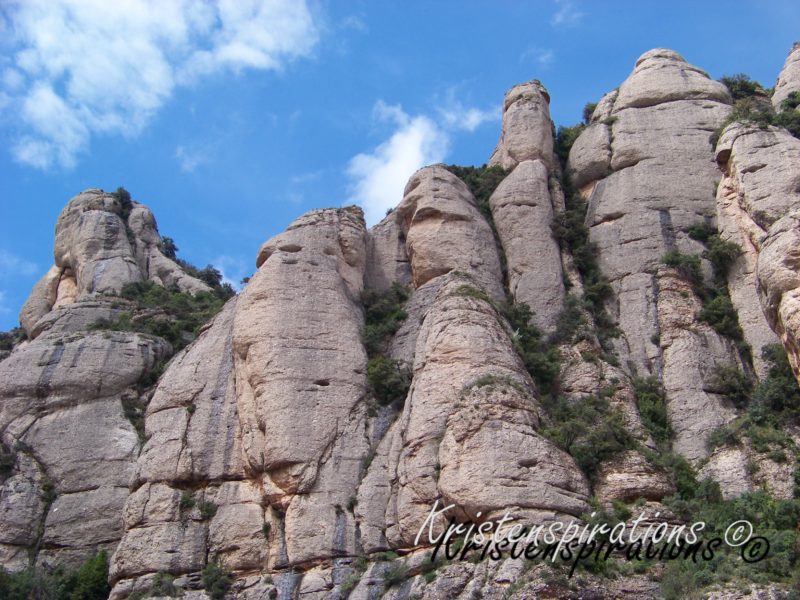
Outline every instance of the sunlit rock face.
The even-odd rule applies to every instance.
[[[761,489],[778,498],[792,498],[796,455],[758,449],[751,439],[711,448],[708,434],[744,415],[716,375],[721,367],[736,368],[758,381],[769,374],[760,348],[781,342],[797,375],[800,340],[798,253],[800,246],[800,142],[782,129],[730,124],[713,147],[711,137],[732,110],[729,91],[669,49],[643,53],[622,85],[602,98],[564,161],[557,156],[548,90],[537,80],[515,86],[505,94],[501,137],[488,162],[492,171],[426,166],[411,175],[397,207],[370,229],[359,207],[320,209],[305,213],[256,251],[254,277],[177,351],[158,335],[100,328],[131,308],[118,293],[129,283],[148,282],[193,294],[211,290],[167,256],[150,209],[119,194],[87,189],[69,202],[58,220],[53,266],[34,288],[19,318],[29,337],[0,362],[0,435],[11,466],[0,473],[0,565],[9,570],[79,564],[99,550],[108,551],[114,600],[169,593],[172,584],[188,598],[209,598],[216,567],[230,574],[226,599],[513,598],[556,597],[563,592],[546,572],[518,560],[445,562],[431,575],[426,559],[446,526],[510,519],[525,524],[581,523],[592,512],[638,507],[674,517],[667,507],[680,484],[657,454],[672,451],[719,485],[724,499]],[[709,260],[700,260],[700,282],[661,260],[670,251],[700,256],[706,248],[686,231],[703,222],[740,247],[725,280],[744,339],[738,344],[699,316],[713,275]],[[584,299],[589,286],[579,255],[552,226],[581,198],[587,202],[588,247],[611,286],[604,326]],[[613,581],[582,573],[581,593],[597,598],[657,598],[658,582],[632,573]],[[642,385],[663,393],[666,438],[653,425],[662,416],[641,402]],[[784,66],[773,102],[795,90],[796,47]],[[402,397],[385,403],[377,388],[388,381]],[[593,447],[576,452],[580,437],[599,432]],[[497,177],[488,191],[469,177]],[[522,303],[530,309],[530,324],[518,319]],[[447,508],[426,528],[433,507]],[[374,313],[391,314],[376,325]],[[539,370],[555,369],[548,381]]]

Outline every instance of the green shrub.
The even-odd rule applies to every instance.
[[[373,356],[383,351],[387,341],[400,327],[407,316],[403,308],[404,303],[409,299],[409,289],[395,281],[388,290],[382,293],[371,289],[365,289],[362,295],[362,300],[365,310],[365,325],[363,333],[363,339],[368,355]]]
[[[788,96],[781,104],[781,111],[790,111],[796,109],[800,104],[800,91],[792,91]]]
[[[686,229],[688,236],[692,239],[705,243],[708,241],[711,236],[718,235],[717,229],[708,222],[702,221],[692,225]]]
[[[592,116],[597,106],[597,103],[588,102],[584,107],[582,112],[582,116],[584,124],[589,124]]]
[[[181,589],[174,585],[174,577],[166,573],[159,572],[155,576],[151,585],[150,591],[150,595],[155,596],[179,597],[182,593]]]
[[[469,284],[462,284],[455,292],[458,296],[468,297],[484,301],[494,305],[494,302],[490,296],[483,290]]]
[[[633,381],[634,391],[637,405],[643,424],[655,441],[660,444],[665,444],[674,436],[670,424],[666,406],[666,393],[660,381],[655,377],[642,378],[636,377]]]
[[[83,563],[78,569],[76,577],[76,585],[70,596],[70,600],[90,600],[106,598],[110,591],[110,586],[108,582],[108,570],[109,566],[107,553],[103,550]]]
[[[16,464],[16,455],[13,450],[6,447],[6,445],[0,442],[0,481],[2,481],[6,478],[11,475]]]
[[[784,128],[796,138],[800,138],[800,111],[793,109],[791,110],[784,110],[776,115],[773,122],[774,125]]]
[[[232,578],[230,573],[215,563],[211,562],[200,572],[205,590],[212,600],[223,600],[232,583]]]
[[[747,407],[752,397],[753,387],[753,381],[748,377],[735,365],[718,365],[714,370],[709,380],[715,391],[719,393],[729,400],[734,406],[740,409]]]
[[[384,588],[388,589],[408,579],[408,570],[406,566],[401,563],[391,566],[384,574]]]
[[[195,500],[193,492],[189,490],[184,490],[181,495],[179,503],[179,507],[180,511],[185,511],[193,509],[196,505],[196,500]]]
[[[551,228],[554,236],[562,249],[568,251],[573,257],[574,264],[581,276],[584,286],[582,305],[593,317],[597,336],[606,351],[608,348],[608,339],[619,336],[619,330],[605,310],[605,303],[613,294],[609,281],[603,274],[598,263],[599,250],[595,244],[589,240],[589,229],[585,224],[587,205],[580,195],[570,189],[567,181],[565,181],[565,211],[555,215]],[[565,304],[565,309],[570,307]]]
[[[644,454],[651,464],[660,469],[669,476],[672,483],[676,488],[678,497],[682,499],[689,499],[694,497],[698,487],[695,470],[685,458],[671,451],[663,449],[657,453],[647,449],[643,449]]]
[[[440,567],[445,564],[446,560],[441,553],[436,559],[437,560],[432,560],[432,556],[429,552],[420,564],[420,572],[423,574],[429,574],[433,573]]]
[[[717,332],[734,340],[743,340],[743,334],[738,321],[738,315],[726,290],[720,290],[720,293],[706,302],[705,302],[698,315],[699,320],[706,322]]]
[[[402,406],[411,384],[411,369],[400,361],[396,361],[382,355],[378,355],[368,359],[367,370],[367,378],[378,404],[385,406],[389,405]]]
[[[775,418],[781,421],[792,421],[796,423],[800,417],[800,388],[794,375],[783,347],[779,344],[772,344],[762,347],[762,357],[769,365],[767,376],[755,389],[754,398],[761,407]]]
[[[542,333],[532,321],[532,312],[527,304],[506,302],[498,307],[499,312],[508,322],[513,333],[512,338],[513,343],[526,368],[542,393],[553,393],[556,388],[561,358],[557,348],[545,340]]]
[[[11,352],[15,346],[26,337],[24,331],[21,327],[15,327],[8,331],[0,332],[0,360],[2,357],[2,352]]]
[[[445,167],[452,173],[461,179],[468,187],[475,198],[479,208],[484,216],[492,223],[493,221],[489,200],[497,187],[507,174],[505,170],[498,165],[491,166],[483,165],[480,167],[448,165]]]
[[[744,342],[744,336],[738,320],[738,315],[730,299],[727,284],[727,272],[742,250],[736,243],[722,240],[714,227],[704,221],[688,227],[687,232],[690,237],[703,243],[706,247],[702,256],[710,262],[713,268],[714,286],[705,285],[700,268],[700,261],[698,256],[682,254],[676,251],[669,252],[662,257],[662,262],[678,269],[682,276],[691,283],[695,292],[703,302],[703,306],[698,315],[699,320],[706,322],[720,334],[728,337],[738,344],[740,352],[745,360],[750,360],[750,351]]]
[[[734,101],[746,98],[750,98],[757,95],[766,95],[766,91],[761,84],[756,81],[751,79],[743,73],[732,75],[728,75],[721,77],[718,81],[724,84],[729,90]]]
[[[43,478],[41,486],[41,497],[44,503],[48,506],[54,502],[58,495],[58,492],[54,482],[43,472]]]
[[[703,279],[700,258],[694,255],[683,254],[676,250],[670,250],[661,257],[662,263],[677,270],[681,277],[691,284],[696,291],[701,291],[703,286]]]
[[[381,552],[377,552],[372,555],[373,560],[377,562],[385,562],[392,561],[398,558],[399,555],[393,551],[385,551]]]
[[[468,384],[464,388],[465,391],[476,388],[488,387],[505,386],[512,387],[522,392],[522,386],[515,380],[508,376],[500,376],[493,374],[484,374]]]
[[[570,454],[590,480],[594,481],[600,464],[621,452],[636,447],[636,442],[626,428],[623,416],[619,410],[610,406],[607,397],[613,390],[604,388],[598,394],[586,397],[577,401],[570,401],[560,396],[554,399],[545,397],[543,403],[551,422],[541,429],[541,433]]]
[[[131,211],[133,207],[133,205],[130,193],[123,187],[118,187],[116,191],[111,194],[117,199],[120,204],[121,208],[120,216],[127,226],[127,222]]]
[[[47,572],[29,568],[21,572],[9,573],[0,566],[0,599],[9,600],[105,600],[111,591],[108,582],[108,559],[105,551],[101,551],[85,561],[76,569],[67,569],[61,566]]]
[[[176,352],[186,346],[197,334],[199,329],[219,312],[229,297],[225,291],[201,292],[194,295],[180,291],[175,287],[165,288],[151,281],[128,283],[121,289],[120,296],[134,303],[134,312],[122,311],[115,321],[99,320],[90,328],[140,332],[161,337],[168,341]]]
[[[168,258],[175,260],[177,257],[177,253],[179,249],[172,238],[166,236],[162,236],[161,239],[160,248],[163,254]]]
[[[580,124],[573,126],[559,126],[557,132],[554,146],[554,150],[562,165],[566,164],[571,148],[585,128],[585,124]]]
[[[209,520],[213,518],[217,513],[218,507],[215,503],[211,501],[203,500],[199,505],[199,511],[201,520]]]
[[[361,577],[359,574],[350,574],[341,585],[340,588],[341,593],[347,595],[357,586],[360,581]]]
[[[736,243],[728,241],[723,241],[718,234],[713,234],[708,237],[706,241],[707,248],[703,253],[703,258],[708,259],[711,264],[718,279],[724,279],[730,267],[736,259],[741,253],[741,249]]]
[[[780,111],[776,114],[769,103],[756,101],[751,97],[744,97],[736,101],[731,112],[716,131],[711,135],[710,142],[715,145],[725,127],[732,123],[737,122],[754,125],[764,129],[771,125],[784,128],[795,137],[800,137],[800,112],[790,107],[797,100],[796,96],[784,102]]]
[[[751,448],[756,452],[762,454],[785,454],[782,450],[789,450],[800,456],[800,452],[790,436],[780,428],[780,420],[771,415],[767,418],[760,416],[758,412],[751,409],[747,414],[723,426],[719,427],[710,433],[707,439],[707,446],[711,452],[718,447],[731,447],[739,445],[745,436],[749,439]]]
[[[746,520],[753,524],[757,535],[766,538],[770,545],[769,552],[763,560],[751,563],[743,562],[735,548],[726,549],[720,548],[711,561],[696,561],[682,560],[670,561],[666,567],[661,590],[666,598],[683,598],[713,584],[723,584],[736,579],[758,583],[775,582],[789,583],[800,565],[800,556],[797,551],[799,536],[796,526],[800,518],[800,500],[776,500],[763,491],[746,493],[730,500],[723,500],[717,483],[703,482],[697,486],[693,497],[682,499],[675,497],[665,499],[665,503],[684,519],[690,522],[702,521],[707,525],[701,537],[707,540],[722,536],[729,525],[737,521]]]
[[[144,444],[147,440],[145,432],[145,421],[144,416],[145,408],[139,397],[126,394],[122,396],[121,401],[124,416],[130,422],[137,434],[140,444]],[[150,378],[146,379],[149,383]]]
[[[556,319],[556,325],[555,330],[548,340],[551,344],[568,343],[588,338],[590,333],[588,329],[588,324],[584,316],[581,301],[575,296],[571,294],[567,294],[564,299],[563,303],[563,307]]]

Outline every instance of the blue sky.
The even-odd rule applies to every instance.
[[[134,0],[110,3],[99,0],[0,0],[0,330],[17,325],[17,313],[34,283],[51,265],[55,221],[65,202],[85,188],[124,188],[155,211],[161,233],[176,239],[180,256],[200,266],[216,264],[234,283],[253,272],[257,247],[308,209],[359,203],[372,223],[400,200],[405,180],[417,167],[433,162],[480,165],[487,160],[498,138],[503,93],[515,83],[537,78],[550,90],[552,118],[558,125],[579,122],[583,105],[622,83],[639,55],[652,47],[670,47],[715,77],[743,72],[771,87],[794,41],[800,38],[800,12],[793,1],[590,2],[585,0],[492,1],[226,0]]]

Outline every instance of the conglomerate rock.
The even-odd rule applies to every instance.
[[[610,307],[621,329],[621,336],[613,342],[622,364],[635,374],[660,376],[666,386],[678,451],[694,461],[706,455],[703,437],[696,434],[727,422],[735,416],[711,390],[708,380],[718,365],[737,364],[738,358],[733,345],[695,317],[699,302],[689,284],[673,293],[673,277],[659,268],[662,256],[669,251],[700,255],[704,247],[686,234],[687,227],[712,218],[715,212],[714,190],[718,175],[708,137],[729,113],[730,96],[726,88],[670,50],[658,49],[642,54],[630,76],[615,93],[606,96],[594,112],[592,123],[576,142],[568,164],[569,172],[590,204],[586,220],[592,241],[598,245],[600,268],[610,281],[616,295]]]
[[[55,264],[34,288],[19,317],[29,339],[0,363],[0,435],[5,446],[12,449],[15,463],[11,476],[0,484],[0,495],[8,509],[0,513],[0,547],[4,565],[22,567],[32,556],[40,566],[76,565],[100,549],[113,551],[123,532],[122,509],[134,475],[141,440],[132,419],[136,408],[148,400],[141,382],[173,353],[170,344],[158,337],[125,331],[99,331],[95,324],[117,320],[130,302],[108,293],[119,292],[124,285],[147,279],[193,292],[210,290],[209,286],[189,275],[160,252],[161,241],[150,209],[131,200],[127,220],[119,195],[89,189],[70,200],[57,221],[54,250]]]
[[[55,264],[36,285],[21,311],[20,322],[30,337],[38,334],[37,321],[56,307],[91,299],[106,292],[119,292],[125,284],[149,280],[165,286],[176,284],[180,290],[193,293],[211,290],[206,284],[185,273],[181,267],[162,253],[161,244],[154,217],[147,207],[129,200],[131,206],[124,208],[119,196],[96,189],[89,189],[74,197],[61,212],[56,225],[56,236],[54,250]]]
[[[70,201],[58,221],[54,265],[35,287],[19,318],[29,337],[0,362],[0,429],[3,457],[13,452],[13,465],[0,474],[0,564],[9,570],[77,563],[102,548],[110,553],[113,600],[158,593],[157,587],[171,581],[190,600],[208,599],[204,575],[214,564],[231,573],[230,600],[346,598],[375,600],[563,597],[571,591],[543,564],[505,557],[499,561],[444,561],[430,578],[430,533],[441,534],[449,519],[464,525],[509,517],[529,526],[580,520],[597,506],[609,512],[623,502],[658,511],[677,484],[652,456],[664,449],[636,400],[640,377],[652,376],[664,388],[673,449],[719,483],[726,499],[761,488],[778,498],[791,498],[797,460],[772,441],[767,454],[748,442],[709,450],[707,435],[741,415],[716,375],[723,366],[751,372],[746,352],[698,316],[712,265],[702,260],[702,284],[661,261],[668,251],[699,255],[705,248],[685,231],[696,223],[717,224],[722,238],[742,247],[727,276],[731,299],[754,359],[755,376],[766,375],[759,349],[780,338],[797,375],[800,362],[800,280],[795,263],[800,249],[800,143],[782,130],[731,124],[713,149],[708,138],[731,111],[728,90],[670,50],[654,49],[641,56],[627,81],[602,98],[565,164],[573,188],[589,202],[586,224],[614,296],[606,308],[622,333],[609,341],[593,325],[576,259],[555,239],[550,225],[566,208],[546,89],[536,80],[513,87],[505,96],[501,138],[488,164],[502,166],[507,175],[482,207],[465,183],[440,164],[422,168],[411,176],[399,206],[369,231],[358,207],[309,211],[259,249],[254,276],[170,363],[152,391],[142,384],[173,350],[162,338],[133,332],[95,330],[97,320],[113,321],[132,306],[115,294],[127,283],[147,281],[193,293],[210,289],[166,256],[150,209],[117,195],[90,189]],[[546,390],[578,412],[595,395],[620,415],[628,445],[586,474],[551,429]],[[525,367],[532,358],[505,316],[506,303],[526,303],[545,343],[556,344],[561,358],[556,387],[544,390]],[[364,289],[385,292],[397,284],[411,287],[404,320],[383,339],[382,358],[364,343]],[[614,581],[583,574],[580,593],[597,598],[656,598],[658,585],[646,576],[630,575]],[[381,406],[373,388],[376,360],[390,361],[411,380],[403,403]],[[778,82],[781,95],[792,89],[795,48]],[[434,506],[449,507],[429,529],[424,525]],[[578,321],[570,335],[563,334],[565,313]],[[146,406],[142,430],[131,406]]]
[[[800,92],[800,43],[795,43],[785,62],[784,66],[777,79],[772,97],[772,103],[776,111],[783,109],[783,102],[788,99],[789,95],[793,92]]]
[[[762,346],[776,341],[775,332],[783,344],[795,374],[800,373],[800,322],[797,299],[800,281],[795,258],[800,247],[797,225],[800,214],[800,178],[796,166],[800,160],[800,141],[784,130],[772,127],[766,129],[734,123],[724,130],[717,145],[717,160],[724,175],[719,187],[717,202],[722,234],[739,244],[744,251],[733,266],[732,298],[747,340],[752,347],[754,356],[760,358]],[[756,302],[760,298],[760,309]]]
[[[501,137],[489,161],[488,165],[498,165],[507,170],[511,170],[521,162],[528,160],[543,160],[548,166],[553,167],[553,135],[549,112],[549,94],[537,79],[513,87],[505,94]]]

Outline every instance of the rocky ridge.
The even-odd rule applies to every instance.
[[[773,367],[760,350],[781,342],[796,376],[800,363],[800,322],[797,315],[798,140],[782,129],[730,123],[714,148],[708,139],[732,111],[729,90],[671,50],[655,49],[641,55],[626,82],[602,98],[561,165],[549,111],[550,96],[538,80],[514,86],[505,96],[501,138],[488,163],[505,176],[485,197],[443,165],[426,166],[411,177],[397,208],[369,230],[358,207],[312,210],[260,247],[250,282],[178,354],[163,336],[108,328],[131,309],[121,294],[131,284],[149,284],[200,297],[213,290],[166,256],[150,209],[119,195],[90,189],[70,201],[57,222],[54,266],[35,287],[19,318],[29,338],[0,363],[0,430],[5,451],[15,459],[0,481],[0,563],[8,570],[78,563],[100,549],[108,550],[113,599],[159,595],[166,581],[190,598],[208,598],[213,581],[223,582],[230,598],[494,598],[562,597],[572,589],[598,597],[657,598],[658,584],[631,571],[616,583],[584,572],[574,581],[542,564],[518,560],[430,563],[430,544],[416,537],[435,501],[453,506],[445,515],[463,523],[511,516],[528,523],[551,523],[640,506],[677,520],[668,497],[684,491],[683,471],[713,479],[725,499],[764,489],[777,499],[792,499],[800,432],[790,424],[779,441],[708,444],[709,434],[734,427],[748,417],[719,373],[740,373],[752,384],[769,380]],[[398,285],[411,288],[407,303],[387,309],[397,320],[374,345],[366,343],[366,293],[387,294]],[[722,275],[739,330],[703,316],[710,302],[724,303],[719,268],[708,241],[712,234],[739,247]],[[383,402],[376,388],[377,367],[393,381],[409,374],[403,402]],[[794,90],[795,47],[779,79],[775,97]],[[571,223],[577,213],[586,236],[565,236],[553,223]],[[143,407],[144,431],[131,421],[131,406]],[[147,381],[172,356],[156,386]]]

